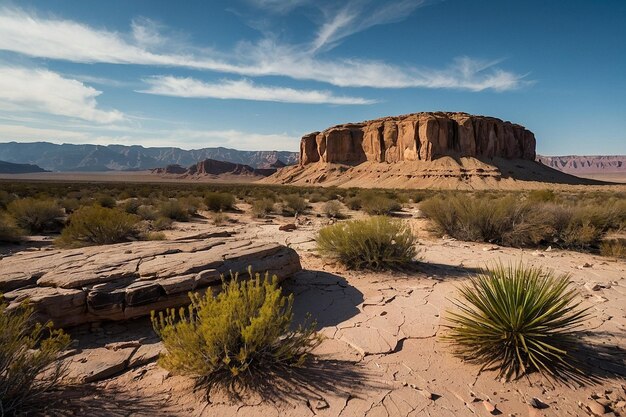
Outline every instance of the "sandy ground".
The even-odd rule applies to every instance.
[[[168,238],[188,236],[209,230],[229,230],[247,238],[283,243],[297,249],[304,269],[283,283],[285,290],[295,294],[295,314],[297,323],[309,313],[317,320],[320,331],[326,338],[317,351],[316,362],[302,372],[270,380],[267,386],[259,386],[260,394],[248,394],[235,401],[222,392],[212,392],[208,399],[204,390],[195,390],[191,378],[171,375],[152,360],[103,381],[87,384],[70,395],[71,415],[108,415],[236,416],[433,416],[488,416],[488,405],[496,406],[494,415],[517,416],[591,416],[586,407],[596,399],[612,408],[616,416],[625,414],[626,378],[626,263],[593,255],[559,250],[525,250],[458,241],[433,235],[415,207],[407,207],[402,214],[420,238],[419,251],[420,261],[412,272],[374,273],[350,271],[320,258],[315,251],[314,234],[330,220],[311,214],[300,217],[298,230],[291,232],[278,231],[278,227],[295,219],[280,216],[261,220],[253,219],[244,211],[249,207],[239,204],[243,212],[228,215],[234,222],[218,228],[210,223],[210,214],[189,223],[177,223],[175,229],[167,232]],[[526,262],[569,274],[593,314],[585,324],[581,339],[584,348],[580,353],[587,378],[585,382],[553,383],[536,375],[507,383],[496,380],[496,374],[460,360],[440,337],[445,331],[443,318],[458,285],[482,267],[497,262]],[[75,329],[76,347],[86,352],[114,343],[133,343],[138,340],[156,347],[158,341],[146,319]],[[528,405],[535,397],[547,407],[540,410]],[[351,217],[361,217],[362,213],[350,212]]]

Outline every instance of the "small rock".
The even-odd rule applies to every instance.
[[[547,252],[551,252],[552,250],[552,246],[548,246],[545,251]]]
[[[486,246],[488,247],[483,247],[482,250],[485,251],[494,251],[499,249],[499,247],[497,246]]]
[[[141,346],[141,345],[140,341],[127,341],[123,342],[115,342],[106,344],[105,347],[106,349],[116,351],[120,349],[131,348],[137,348]]]
[[[544,257],[546,256],[542,253],[536,250],[533,253],[532,251],[532,256],[539,257]]]
[[[279,229],[281,231],[285,231],[289,232],[293,231],[297,229],[297,227],[294,223],[290,223],[280,226]]]
[[[584,287],[589,291],[598,291],[603,287],[595,282],[588,282],[584,284]]]
[[[584,268],[590,268],[594,265],[586,262],[581,266]]]
[[[496,406],[492,404],[487,400],[484,400],[482,403],[486,410],[491,414],[495,415],[498,411]]]
[[[592,414],[596,416],[601,416],[607,413],[606,407],[595,400],[594,400],[587,402],[587,407]]]
[[[614,405],[615,408],[618,409],[626,408],[626,401],[623,400],[616,402]]]
[[[328,408],[329,407],[328,403],[324,400],[316,400],[314,403],[314,408],[319,410]]]

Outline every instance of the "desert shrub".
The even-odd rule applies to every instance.
[[[163,342],[167,352],[159,358],[159,364],[172,372],[191,376],[208,385],[224,382],[230,384],[239,382],[247,385],[256,378],[267,378],[276,370],[303,365],[311,351],[320,343],[320,337],[315,334],[315,323],[305,323],[294,329],[292,322],[293,295],[286,297],[281,294],[276,276],[263,278],[250,272],[250,280],[240,281],[235,274],[228,283],[223,282],[222,291],[215,296],[210,290],[204,295],[190,294],[191,304],[186,312],[184,308],[151,315],[153,326]]]
[[[383,215],[388,214],[393,211],[400,210],[402,207],[397,199],[391,198],[382,192],[370,191],[361,191],[357,196],[351,198],[347,202],[348,207],[354,210],[361,209],[371,215]]]
[[[459,289],[459,299],[453,300],[456,310],[448,312],[449,332],[443,337],[454,345],[457,354],[469,361],[482,364],[484,368],[496,367],[499,371],[499,376],[508,380],[535,370],[552,377],[563,376],[576,370],[570,354],[576,343],[575,330],[588,315],[586,309],[581,309],[577,291],[571,287],[568,275],[555,276],[552,272],[521,264],[516,266],[501,264],[486,270]]]
[[[14,219],[3,212],[0,212],[0,243],[14,243],[19,242],[22,232],[15,224]]]
[[[159,213],[153,208],[150,206],[146,205],[142,205],[138,207],[136,214],[143,220],[155,220],[159,217]]]
[[[222,226],[226,224],[230,221],[230,218],[225,213],[221,212],[217,212],[213,214],[211,218],[214,225],[218,226]]]
[[[160,232],[147,232],[142,235],[143,240],[154,241],[159,241],[166,240],[166,235],[162,232],[158,231]]]
[[[626,259],[626,239],[622,238],[615,239],[609,239],[602,242],[600,246],[600,251],[601,255],[611,257]]]
[[[274,204],[272,200],[266,199],[262,199],[253,201],[252,206],[252,213],[254,217],[259,218],[264,218],[274,210]]]
[[[158,217],[152,224],[152,228],[157,231],[166,230],[171,228],[173,223],[173,220],[167,217]]]
[[[308,199],[310,203],[324,202],[328,201],[328,197],[326,195],[322,194],[319,192],[314,192],[309,195]]]
[[[351,210],[360,210],[362,206],[362,200],[358,196],[354,196],[345,199],[345,205]]]
[[[541,190],[533,190],[529,192],[528,196],[528,200],[534,202],[551,202],[556,199],[556,195],[553,190],[546,189]]]
[[[63,198],[58,201],[59,206],[63,209],[64,209],[66,214],[69,214],[73,212],[78,209],[81,205],[81,201],[75,198]]]
[[[139,209],[142,205],[140,200],[136,198],[134,198],[127,200],[123,205],[123,209],[126,213],[131,214],[138,214]]]
[[[307,208],[307,203],[303,198],[298,195],[294,194],[290,194],[285,196],[283,200],[284,201],[283,210],[283,214],[291,214],[291,215],[304,212]]]
[[[117,243],[127,241],[134,237],[137,233],[137,224],[139,220],[137,216],[126,213],[120,210],[107,208],[96,205],[82,207],[70,216],[68,226],[64,228],[57,242],[60,246],[71,247],[77,247],[89,245],[96,245]]]
[[[34,324],[32,307],[24,305],[9,311],[5,302],[0,299],[0,415],[5,416],[34,414],[41,410],[41,406],[50,404],[52,391],[60,386],[65,369],[58,357],[61,352],[69,347],[70,337],[59,330],[53,330],[50,322],[43,325],[39,324]]]
[[[323,212],[327,217],[332,218],[338,219],[344,217],[342,210],[342,206],[340,202],[336,200],[330,200],[324,204],[323,208]]]
[[[363,220],[357,220],[340,223],[326,227],[320,230],[316,239],[318,252],[323,256],[336,260],[352,269],[373,269],[373,270],[402,268],[411,262],[416,255],[415,245],[418,241],[412,232],[401,220],[393,219],[383,216],[376,216]]]
[[[189,213],[186,207],[177,200],[169,200],[162,203],[159,207],[159,213],[162,217],[166,217],[176,221],[185,222],[189,220]]]
[[[7,207],[9,203],[15,199],[15,197],[6,191],[4,190],[0,190],[0,209],[4,209]]]
[[[197,215],[198,210],[202,207],[202,199],[198,197],[192,196],[182,197],[177,199],[177,200],[189,216],[193,216]]]
[[[106,208],[115,208],[117,204],[115,198],[114,199],[111,195],[105,194],[100,194],[95,197],[95,203],[99,205]]]
[[[31,198],[24,198],[26,199],[15,200],[8,205],[7,210],[15,220],[17,226],[30,233],[35,233],[47,231],[57,231],[62,225],[63,211],[55,201],[49,200],[39,200]]]
[[[226,211],[235,209],[235,204],[236,200],[234,196],[230,193],[222,192],[210,192],[206,194],[204,201],[206,205],[208,210],[216,212],[222,211]]]

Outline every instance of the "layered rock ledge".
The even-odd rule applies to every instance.
[[[402,161],[431,161],[442,156],[519,159],[534,161],[536,140],[533,133],[520,125],[490,117],[470,115],[466,113],[427,112],[384,118],[358,123],[339,125],[303,136],[300,147],[300,165],[321,162],[345,164],[358,164],[368,161],[392,163]]]
[[[293,249],[275,243],[257,243],[251,240],[243,240],[228,236],[218,236],[210,238],[168,241],[133,242],[104,246],[67,250],[24,252],[0,259],[0,290],[11,308],[28,299],[40,320],[52,320],[56,326],[63,327],[108,320],[123,320],[148,315],[151,311],[182,306],[189,303],[188,292],[220,288],[222,274],[228,277],[230,272],[246,273],[249,266],[255,272],[275,274],[282,280],[301,269],[299,256]]]

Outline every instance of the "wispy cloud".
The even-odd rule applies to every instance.
[[[38,112],[81,119],[92,122],[101,123],[110,123],[124,120],[125,116],[117,110],[103,110],[99,108],[96,98],[101,92],[74,79],[65,78],[59,74],[45,69],[36,69],[4,66],[0,68],[0,106],[3,110]]]
[[[373,26],[386,24],[405,19],[417,8],[426,4],[426,0],[404,0],[382,3],[362,0],[350,0],[338,9],[330,7],[320,7],[326,19],[319,29],[316,37],[312,44],[311,52],[332,48],[345,37],[361,32]]]
[[[348,105],[361,105],[374,103],[376,101],[358,97],[338,96],[329,91],[313,90],[305,90],[272,86],[258,85],[249,80],[224,80],[214,83],[208,83],[193,78],[168,76],[157,76],[144,80],[150,87],[137,92],[159,95],[192,98],[244,99],[248,100],[282,102],[287,103],[327,104]]]
[[[371,15],[352,27],[352,18],[345,12],[323,24],[311,45],[294,45],[279,43],[268,38],[255,42],[241,42],[235,50],[228,53],[218,53],[197,48],[177,46],[177,50],[188,51],[183,53],[167,53],[169,40],[158,32],[158,26],[134,20],[132,34],[127,35],[91,27],[73,21],[35,16],[20,10],[0,9],[0,50],[7,50],[31,56],[87,63],[136,64],[169,67],[184,67],[253,77],[271,75],[288,77],[300,80],[314,80],[342,87],[404,88],[411,87],[463,89],[473,91],[492,89],[500,91],[518,88],[525,83],[524,76],[497,68],[494,64],[465,58],[454,62],[449,68],[404,67],[373,60],[351,59],[325,59],[316,52],[330,46],[349,35],[368,27],[397,19],[422,2],[399,1],[375,10]]]

